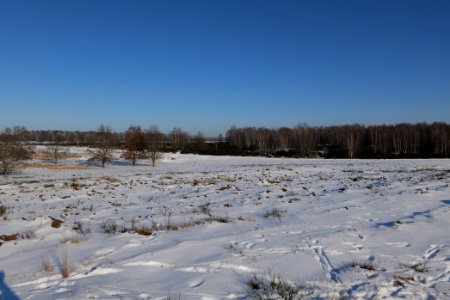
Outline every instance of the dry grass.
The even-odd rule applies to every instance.
[[[35,160],[45,160],[49,158],[52,154],[46,151],[38,151],[34,153],[33,152],[32,159]],[[61,159],[67,159],[80,158],[81,156],[77,154],[69,153],[58,153],[58,158]]]
[[[0,240],[5,242],[17,240],[19,236],[19,234],[6,234],[4,235],[0,235]]]
[[[286,212],[278,208],[274,208],[270,210],[266,212],[267,213],[263,216],[266,218],[276,218],[280,220],[283,217],[285,213]]]
[[[74,236],[64,236],[63,239],[63,243],[65,244],[69,243],[73,244],[77,244],[80,243],[80,238],[77,236],[76,236],[72,235]]]
[[[181,224],[181,226],[184,230],[185,229],[195,226],[195,224],[190,222],[185,222]]]
[[[95,181],[99,182],[116,183],[121,181],[115,177],[111,176],[103,176],[99,178]]]
[[[69,267],[68,256],[67,249],[64,245],[63,251],[62,249],[61,264],[61,269],[60,271],[63,278],[68,278],[70,274]]]
[[[140,235],[147,236],[153,235],[152,234],[153,232],[151,228],[149,227],[143,226],[141,227],[136,227],[134,228],[134,232]]]
[[[73,165],[64,165],[44,164],[40,164],[35,163],[31,164],[23,164],[22,167],[29,168],[44,168],[50,170],[80,170],[87,169],[89,168],[85,166]]]
[[[52,220],[51,225],[51,227],[56,228],[58,228],[62,225],[61,224],[65,223],[61,220],[57,219],[50,216],[48,217]]]
[[[232,186],[228,184],[225,186],[221,187],[215,190],[218,191],[224,191],[232,188]]]
[[[302,286],[294,284],[283,279],[280,275],[273,274],[267,273],[269,274],[253,274],[251,278],[248,279],[246,283],[247,291],[247,299],[257,299],[261,300],[272,299],[293,300],[300,299],[307,296],[311,294],[310,290]]]
[[[223,177],[213,178],[207,178],[201,177],[203,178],[198,178],[194,179],[192,185],[195,186],[202,184],[203,185],[215,185],[220,183],[221,182],[234,182],[237,180],[234,178]]]
[[[166,230],[171,231],[176,231],[178,230],[178,226],[174,224],[170,224],[166,226]]]
[[[415,279],[413,275],[405,272],[404,273],[400,273],[393,276],[393,285],[396,286],[404,286],[407,284],[413,284],[415,281]]]
[[[54,267],[51,263],[48,257],[46,257],[43,262],[43,268],[45,272],[49,273],[54,271]]]
[[[406,268],[411,269],[416,272],[419,273],[425,273],[429,271],[429,269],[427,266],[427,262],[418,262],[420,263],[408,264],[407,264],[402,265]]]

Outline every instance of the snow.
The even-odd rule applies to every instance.
[[[245,282],[254,274],[277,274],[288,282],[306,287],[309,294],[304,298],[325,299],[346,296],[353,298],[377,298],[442,299],[450,297],[450,160],[439,159],[419,160],[338,160],[243,157],[221,157],[175,154],[167,154],[153,169],[147,161],[139,161],[136,167],[118,159],[104,168],[86,162],[86,148],[66,148],[74,156],[60,161],[65,168],[47,169],[48,162],[38,161],[10,176],[0,178],[0,204],[8,207],[5,217],[0,220],[0,236],[18,234],[17,240],[3,242],[0,248],[0,271],[5,277],[0,283],[0,299],[11,298],[11,293],[22,299],[164,299],[168,297],[186,299],[247,299]],[[70,277],[61,278],[63,251],[68,253]],[[115,224],[119,232],[112,234],[104,234],[104,223]],[[132,231],[132,227],[152,229],[152,235],[142,235]],[[53,228],[50,217],[64,221],[59,228]],[[73,229],[75,222],[82,223],[84,233]],[[44,270],[44,261],[49,261],[54,270]]]

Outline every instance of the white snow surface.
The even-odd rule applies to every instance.
[[[249,157],[221,157],[175,154],[168,154],[152,168],[149,161],[138,161],[136,167],[118,159],[102,168],[96,164],[87,164],[86,148],[67,148],[67,152],[80,155],[76,158],[62,159],[59,164],[68,168],[54,169],[30,167],[20,169],[12,175],[0,178],[0,204],[8,208],[0,220],[0,236],[17,234],[17,240],[1,241],[0,252],[0,299],[248,299],[246,282],[254,275],[277,274],[289,283],[304,287],[306,299],[337,299],[341,297],[355,299],[450,299],[450,160],[440,159],[418,160],[349,160],[293,159]],[[63,251],[67,251],[69,277],[62,278]],[[117,234],[105,234],[104,223],[117,225]],[[133,228],[152,228],[152,234],[147,236],[135,233]],[[64,221],[59,228],[53,228],[51,217]],[[83,225],[84,233],[73,229],[75,223]],[[49,164],[44,161],[33,161],[38,164]],[[44,264],[51,267],[45,271]]]

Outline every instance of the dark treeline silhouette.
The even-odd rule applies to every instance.
[[[108,148],[125,149],[124,158],[133,161],[139,157],[144,149],[154,162],[157,158],[157,152],[180,151],[184,153],[191,153],[221,155],[252,155],[284,157],[364,158],[445,158],[450,157],[450,124],[442,122],[437,122],[430,124],[426,123],[364,126],[359,124],[336,126],[325,126],[313,127],[306,124],[301,124],[292,128],[284,127],[277,128],[253,127],[238,128],[234,126],[227,131],[225,138],[221,135],[213,138],[207,138],[200,132],[195,135],[191,135],[179,128],[174,128],[167,134],[163,134],[155,127],[140,132],[140,126],[135,125],[131,126],[124,132],[114,132],[107,126],[94,131],[29,130],[22,126],[4,129],[1,136],[29,143],[43,143],[56,147],[62,145],[86,146],[96,148],[104,148],[103,152],[98,152],[95,157],[104,164],[109,158]]]
[[[382,125],[366,126],[358,124],[351,125],[318,127],[311,127],[305,124],[296,126],[292,128],[282,127],[277,129],[257,128],[252,127],[240,128],[233,127],[229,129],[226,136],[232,146],[254,154],[276,156],[313,157],[319,156],[329,158],[409,158],[450,157],[450,124],[437,122],[430,124],[424,123],[410,124],[404,123],[393,125]]]

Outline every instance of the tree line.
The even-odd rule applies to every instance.
[[[89,146],[90,161],[99,161],[103,167],[113,159],[112,152],[116,149],[122,149],[122,158],[128,160],[134,165],[138,159],[149,159],[153,167],[159,158],[161,152],[178,151],[189,153],[220,155],[248,155],[296,157],[353,158],[450,158],[450,125],[441,121],[430,124],[426,123],[365,126],[361,124],[313,127],[306,124],[300,124],[292,128],[286,127],[275,128],[255,127],[246,127],[240,128],[233,126],[227,130],[225,137],[221,135],[206,139],[201,132],[191,135],[178,127],[174,128],[166,135],[155,126],[145,129],[138,125],[131,125],[125,132],[114,132],[110,126],[102,125],[94,131],[29,130],[23,126],[7,128],[0,132],[0,154],[1,172],[6,175],[19,161],[31,158],[33,153],[33,144],[48,144],[48,157],[57,165],[63,145]]]
[[[249,127],[241,128],[232,127],[227,131],[226,138],[234,147],[260,155],[308,157],[345,158],[425,158],[436,157],[441,158],[450,157],[450,123],[436,122],[431,124],[423,123],[410,124],[404,123],[393,125],[380,125],[366,126],[359,124],[336,126],[329,126],[311,127],[306,124],[298,125],[292,128],[283,127],[275,129]]]

